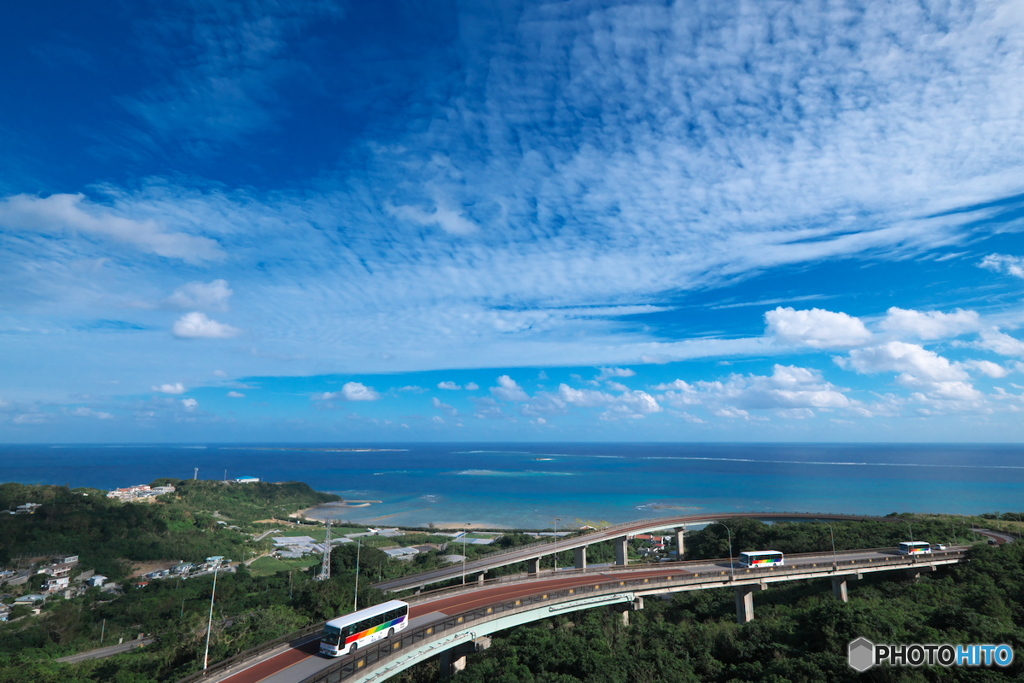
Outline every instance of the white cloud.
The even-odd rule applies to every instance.
[[[187,310],[192,309],[200,309],[224,311],[228,310],[228,302],[233,293],[225,279],[217,279],[207,283],[195,281],[187,283],[175,290],[173,294],[163,301],[164,305],[171,308]]]
[[[599,374],[596,378],[599,382],[611,378],[624,378],[636,376],[636,371],[628,368],[607,367],[602,367]]]
[[[186,392],[186,387],[180,382],[176,382],[178,383],[157,385],[152,386],[153,391],[170,394],[182,394]]]
[[[480,388],[478,384],[474,382],[470,382],[465,385],[465,389],[469,391],[475,391],[479,389]]]
[[[748,419],[751,415],[747,411],[731,407],[723,407],[712,410],[712,414],[717,417],[729,418],[733,419],[738,418]]]
[[[413,206],[385,206],[386,210],[394,217],[412,222],[418,225],[439,227],[446,233],[462,236],[470,235],[478,230],[478,226],[473,222],[466,219],[465,215],[442,200],[435,198],[435,205],[433,210],[429,211]]]
[[[114,419],[114,417],[111,413],[100,411],[96,411],[87,407],[78,407],[70,412],[71,415],[78,417],[86,417],[104,420]]]
[[[925,340],[934,340],[957,336],[982,329],[981,319],[977,312],[959,309],[949,314],[936,311],[925,312],[891,307],[879,326],[884,331],[902,336],[910,336]]]
[[[118,214],[114,209],[88,202],[83,194],[56,194],[43,198],[23,194],[0,199],[0,225],[10,230],[30,230],[46,234],[75,233],[102,237],[131,246],[141,251],[165,257],[197,262],[222,259],[225,255],[215,240],[207,238],[169,230],[158,221],[150,218],[135,219]]]
[[[435,409],[443,411],[453,417],[457,415],[458,413],[457,409],[450,405],[442,402],[438,398],[434,397],[432,400],[432,404]]]
[[[1018,278],[1024,278],[1024,257],[998,254],[990,254],[983,259],[979,266],[999,273],[1005,273]]]
[[[667,395],[668,400],[678,405],[691,405],[702,403],[713,406],[736,407],[749,410],[758,409],[830,409],[851,408],[854,404],[841,389],[824,380],[820,372],[811,369],[776,364],[770,376],[735,374],[723,381],[701,382],[681,387]]]
[[[840,366],[864,374],[887,372],[897,372],[914,379],[926,381],[945,381],[966,379],[967,375],[947,359],[916,344],[894,341],[880,346],[852,350],[847,358],[836,357],[836,361]]]
[[[371,387],[368,387],[358,382],[347,382],[339,392],[324,392],[313,396],[313,400],[334,400],[339,399],[356,402],[363,401],[375,401],[381,398],[380,394]]]
[[[460,390],[463,388],[456,383],[451,381],[443,381],[437,384],[438,389],[451,390]]]
[[[672,382],[660,384],[651,387],[651,389],[657,391],[680,390],[688,391],[692,389],[691,385],[681,379],[677,379]]]
[[[961,367],[973,368],[977,370],[989,377],[994,378],[1001,378],[1005,377],[1009,374],[1009,370],[999,364],[985,360],[970,360],[959,363]]]
[[[897,380],[901,385],[922,389],[920,393],[914,395],[921,399],[937,400],[978,401],[982,396],[967,380],[968,376],[962,367],[937,354],[918,345],[901,342],[890,342],[881,346],[852,350],[847,358],[835,358],[836,363],[843,367],[864,374],[887,372],[899,373]]]
[[[497,379],[499,386],[490,388],[490,392],[498,398],[505,401],[518,402],[524,402],[530,399],[527,393],[508,375],[502,375]]]
[[[818,349],[842,348],[862,345],[870,340],[871,334],[860,319],[841,312],[834,312],[816,308],[805,310],[779,307],[764,314],[769,333],[783,343],[804,345]]]
[[[980,340],[972,344],[978,348],[985,349],[1004,356],[1024,356],[1024,342],[1018,339],[993,328],[983,331],[980,335]]]
[[[235,391],[229,391],[226,395],[227,397],[236,398],[243,398],[247,396],[243,393]]]
[[[407,385],[402,387],[398,388],[398,391],[403,392],[407,392],[422,393],[428,390],[424,388],[416,385]]]
[[[602,391],[587,389],[575,389],[563,383],[558,388],[557,397],[566,404],[581,407],[599,407],[603,406],[643,414],[660,413],[663,409],[654,397],[643,391],[627,391],[617,395]]]
[[[233,337],[239,334],[241,330],[226,324],[221,323],[211,319],[202,312],[192,312],[184,315],[175,322],[172,331],[175,337],[187,339],[202,338],[220,339]]]
[[[181,400],[182,406],[188,411],[192,411],[196,409],[199,405],[197,400],[193,398],[186,398]]]

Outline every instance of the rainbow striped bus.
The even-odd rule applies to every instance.
[[[358,648],[390,636],[396,632],[404,629],[408,624],[409,605],[403,601],[393,600],[328,621],[324,626],[320,643],[320,653],[330,657],[337,657],[354,651]]]
[[[929,542],[917,542],[909,541],[907,542],[900,542],[898,545],[898,552],[901,554],[908,555],[929,554],[933,551]]]
[[[784,558],[783,553],[778,551],[769,550],[767,551],[754,551],[742,552],[740,555],[740,564],[745,567],[767,567],[784,565]]]

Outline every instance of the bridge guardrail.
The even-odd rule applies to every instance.
[[[734,570],[708,571],[671,577],[648,577],[607,582],[546,592],[469,610],[387,640],[351,655],[315,674],[304,679],[299,683],[338,683],[359,673],[370,665],[402,656],[406,648],[450,630],[460,630],[474,622],[489,621],[499,616],[534,608],[539,603],[555,603],[571,596],[580,596],[612,590],[645,587],[652,588],[658,584],[701,583],[712,577],[722,577],[723,587],[733,584],[733,576],[741,574],[747,577],[785,573],[791,576],[819,573],[821,569],[816,565],[798,567],[741,568],[738,572]],[[899,556],[885,559],[886,563],[894,564],[896,569],[928,563],[919,561],[922,556]],[[820,563],[826,566],[844,566],[851,568],[877,566],[876,558]],[[932,554],[927,557],[947,559],[964,557],[968,550],[947,550]]]
[[[267,642],[209,666],[205,671],[199,671],[177,681],[177,683],[194,683],[222,673],[237,665],[261,656],[283,645],[296,644],[314,634],[320,633],[323,629],[325,622],[320,622]]]

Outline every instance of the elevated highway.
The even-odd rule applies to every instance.
[[[711,523],[731,519],[753,519],[787,521],[837,520],[842,521],[892,521],[893,518],[847,515],[798,513],[763,513],[736,513],[700,514],[639,520],[611,526],[582,535],[553,541],[543,541],[497,553],[466,563],[374,584],[381,591],[392,592],[423,588],[428,585],[458,578],[465,575],[482,581],[488,570],[521,562],[527,562],[531,574],[539,573],[540,559],[558,552],[573,551],[576,569],[586,569],[586,546],[611,541],[616,544],[616,565],[626,566],[626,542],[637,535],[669,530],[675,531],[680,551],[684,546],[684,531],[686,526]]]
[[[924,556],[904,556],[889,548],[830,553],[787,555],[785,566],[759,569],[740,568],[728,559],[670,563],[628,567],[594,568],[560,572],[545,576],[523,576],[424,593],[411,597],[410,627],[398,634],[334,661],[316,655],[317,629],[310,629],[307,638],[251,658],[238,657],[232,666],[219,667],[207,677],[196,676],[185,679],[236,683],[324,683],[380,681],[438,654],[457,660],[488,634],[555,615],[602,606],[619,605],[627,617],[629,610],[642,608],[645,595],[728,587],[735,591],[738,621],[753,620],[753,597],[756,592],[783,581],[829,578],[836,598],[846,600],[848,582],[869,573],[900,570],[913,579],[921,573],[964,560],[968,548],[956,547]]]

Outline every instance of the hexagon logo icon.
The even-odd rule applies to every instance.
[[[848,662],[851,667],[859,672],[863,672],[870,668],[874,665],[874,644],[863,636],[849,643],[848,650]]]

